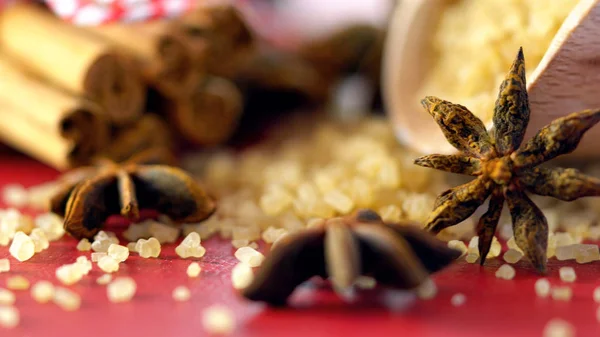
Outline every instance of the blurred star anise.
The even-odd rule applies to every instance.
[[[168,152],[158,150],[143,152],[120,164],[105,160],[99,160],[96,166],[78,168],[63,178],[63,187],[50,199],[50,211],[64,217],[64,227],[67,233],[78,239],[85,238],[92,239],[102,228],[108,216],[119,214],[133,221],[139,220],[139,209],[151,209],[167,216],[176,223],[199,222],[209,217],[216,209],[215,203],[193,179],[180,169],[159,163],[172,161]]]
[[[267,302],[274,305],[283,305],[296,287],[313,276],[329,277],[336,291],[345,291],[351,288],[360,275],[370,276],[376,279],[379,284],[404,289],[414,288],[427,279],[430,274],[443,268],[460,256],[460,252],[451,248],[425,231],[411,224],[384,224],[378,214],[370,210],[360,210],[347,217],[324,220],[312,228],[285,237],[278,241],[263,263],[251,284],[241,293],[250,300]]]
[[[537,166],[558,156],[574,151],[586,131],[600,121],[600,110],[583,110],[555,120],[543,128],[528,142],[521,146],[530,116],[530,111],[526,86],[524,55],[521,48],[506,78],[501,85],[493,116],[494,129],[489,135],[482,121],[470,112],[466,107],[433,97],[426,97],[422,103],[439,125],[448,141],[463,153],[454,155],[430,155],[416,159],[415,164],[455,173],[476,176],[474,180],[443,192],[435,202],[433,211],[426,223],[426,229],[437,233],[466,219],[491,195],[488,211],[481,217],[476,229],[479,240],[480,264],[484,263],[494,235],[505,199],[511,213],[515,241],[539,272],[545,273],[547,258],[546,254],[548,234],[547,221],[540,209],[529,199],[525,192],[570,201],[583,197],[600,195],[600,180],[583,174],[576,169],[544,168]]]

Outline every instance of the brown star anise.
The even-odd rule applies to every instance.
[[[397,288],[408,289],[416,287],[428,278],[429,274],[440,270],[460,256],[460,252],[449,248],[445,244],[426,232],[411,224],[384,224],[378,214],[370,210],[360,210],[350,216],[325,220],[314,227],[285,237],[275,245],[257,273],[251,284],[242,291],[243,296],[251,300],[267,302],[274,305],[283,305],[296,287],[313,276],[329,277],[335,289],[344,291],[350,288],[361,275],[370,276],[376,279],[380,284]]]
[[[149,151],[140,154],[120,164],[105,160],[97,166],[80,168],[70,173],[64,180],[64,186],[50,201],[50,211],[64,217],[64,225],[66,232],[78,239],[85,238],[91,239],[102,227],[109,216],[119,214],[132,221],[139,220],[139,209],[152,209],[170,217],[176,223],[199,222],[209,217],[216,209],[215,203],[193,179],[183,171],[172,166],[156,164],[166,161],[164,153]]]
[[[491,195],[488,211],[481,217],[476,229],[479,240],[480,263],[484,264],[506,199],[511,214],[515,241],[535,267],[542,273],[546,271],[548,228],[546,219],[541,211],[528,197],[525,192],[570,201],[583,197],[600,195],[600,180],[585,175],[575,169],[535,167],[556,157],[574,151],[586,131],[600,120],[600,110],[583,110],[555,120],[543,128],[528,142],[521,146],[530,116],[530,112],[526,85],[524,56],[521,48],[506,78],[501,85],[493,116],[494,129],[489,135],[483,123],[465,107],[433,97],[426,97],[422,103],[439,125],[448,141],[463,153],[454,155],[430,155],[416,159],[415,164],[455,173],[476,176],[474,180],[443,192],[435,202],[433,211],[426,223],[426,228],[434,233],[465,220]]]

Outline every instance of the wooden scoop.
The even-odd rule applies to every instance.
[[[458,152],[445,139],[437,124],[420,104],[421,97],[416,96],[430,64],[429,44],[435,31],[435,24],[439,19],[445,6],[457,0],[404,0],[399,2],[391,21],[384,52],[382,82],[384,102],[399,141],[416,151],[425,154],[450,154]],[[570,13],[555,36],[537,68],[527,80],[531,113],[530,119],[525,138],[525,142],[542,127],[559,117],[585,109],[600,108],[600,0],[581,0]],[[583,138],[578,148],[570,156],[589,158],[600,157],[600,124],[589,130]],[[524,44],[525,61],[527,66],[527,46]],[[489,130],[492,126],[491,120],[485,122]]]

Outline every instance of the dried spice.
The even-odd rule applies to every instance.
[[[168,165],[160,165],[164,160],[164,154],[153,151],[142,153],[121,164],[105,161],[97,167],[86,167],[72,173],[70,181],[52,198],[50,207],[52,211],[64,217],[64,226],[66,231],[77,239],[85,238],[90,239],[101,229],[106,219],[112,215],[119,214],[133,221],[139,219],[139,209],[152,209],[168,216],[176,223],[199,222],[209,217],[216,209],[215,203],[195,181],[182,170]]]
[[[600,180],[586,175],[575,169],[536,167],[540,164],[556,157],[574,151],[586,131],[600,121],[600,110],[583,110],[555,120],[543,128],[531,139],[521,147],[530,114],[526,85],[524,56],[521,48],[510,70],[501,86],[493,116],[494,130],[488,134],[482,121],[470,112],[466,107],[448,102],[435,97],[426,97],[422,103],[439,125],[448,141],[463,153],[454,155],[429,155],[416,159],[415,164],[454,173],[476,176],[474,180],[444,192],[436,199],[433,211],[426,223],[426,228],[435,234],[468,218],[490,196],[488,211],[481,217],[477,226],[481,264],[483,264],[489,251],[503,206],[507,202],[512,218],[515,241],[534,266],[542,273],[546,272],[548,231],[547,221],[543,213],[527,196],[526,192],[544,196],[549,196],[565,201],[570,201],[583,197],[600,195]]]
[[[376,212],[369,210],[359,210],[353,215],[325,220],[309,229],[285,237],[278,241],[266,258],[251,284],[242,291],[243,296],[253,301],[264,301],[274,305],[283,305],[296,287],[313,276],[329,277],[335,290],[344,291],[350,288],[360,276],[372,276],[382,285],[406,289],[414,288],[427,279],[429,274],[438,271],[460,256],[460,251],[449,248],[443,243],[415,226],[403,224],[385,224]]]

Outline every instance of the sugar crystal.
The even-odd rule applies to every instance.
[[[16,299],[16,298],[13,292],[7,289],[1,288],[0,289],[0,305],[13,305]]]
[[[555,286],[557,287],[553,287],[551,291],[551,295],[554,300],[565,301],[570,301],[570,300],[572,296],[572,290],[570,287],[566,286]]]
[[[119,277],[107,285],[107,295],[109,300],[114,303],[127,302],[131,300],[135,294],[137,289],[137,285],[133,279],[129,277]]]
[[[107,254],[111,257],[118,262],[124,262],[129,256],[129,251],[127,247],[116,244],[111,244],[108,249]]]
[[[53,302],[61,308],[66,311],[74,311],[79,309],[81,304],[81,299],[79,295],[69,289],[61,287],[56,287],[54,293]]]
[[[545,298],[550,294],[551,288],[550,282],[546,279],[544,278],[540,278],[535,282],[534,287],[536,293],[538,297]]]
[[[29,289],[30,283],[25,277],[18,275],[7,278],[6,285],[7,283],[7,288],[13,290],[25,290]]]
[[[181,301],[181,302],[189,300],[191,296],[190,290],[187,287],[183,286],[178,286],[173,290],[172,295],[173,299],[177,301]]]
[[[47,213],[38,215],[35,219],[35,226],[42,229],[46,233],[46,238],[50,241],[55,241],[61,238],[65,233],[63,226],[63,219],[59,216],[53,213]]]
[[[111,282],[112,280],[112,275],[110,274],[103,274],[103,275],[99,277],[96,279],[96,283],[100,285],[105,285]]]
[[[208,333],[213,334],[229,334],[234,331],[235,327],[235,319],[233,313],[226,307],[217,305],[213,305],[203,311],[202,316],[202,323],[204,328]]]
[[[545,325],[543,333],[543,337],[575,337],[575,327],[568,322],[561,319],[555,319],[557,318],[551,320]]]
[[[8,328],[9,329],[14,328],[18,325],[20,320],[20,316],[19,311],[15,307],[9,306],[0,306],[0,327]]]
[[[10,270],[10,261],[6,258],[2,258],[4,259],[0,259],[0,273],[5,272],[11,271]]]
[[[507,263],[513,264],[518,262],[523,256],[524,255],[520,252],[516,250],[511,248],[512,249],[509,249],[504,253],[503,258]]]
[[[510,280],[514,278],[515,276],[515,270],[511,265],[507,264],[503,264],[496,272],[495,274],[496,278],[502,278],[500,279]]]
[[[39,303],[48,303],[53,299],[55,290],[54,286],[51,282],[47,281],[39,281],[33,285],[31,289],[31,296]]]
[[[427,278],[422,284],[418,286],[416,290],[417,296],[421,299],[426,300],[433,299],[437,294],[437,287],[434,281],[430,278]]]
[[[78,243],[76,247],[78,251],[90,251],[91,249],[91,244],[87,238],[82,238]]]
[[[576,274],[573,268],[571,267],[561,267],[559,270],[560,279],[564,282],[574,282],[576,279]]]
[[[457,240],[450,240],[447,244],[448,247],[459,251],[461,252],[461,257],[467,254],[468,249],[466,245],[463,241]]]
[[[49,242],[43,230],[39,228],[34,228],[31,232],[31,234],[29,235],[32,240],[34,244],[34,249],[35,253],[38,253],[48,248],[49,246]]]
[[[92,262],[98,262],[102,257],[107,256],[107,253],[105,252],[93,252],[95,253],[91,253],[91,258]]]
[[[180,233],[180,229],[178,228],[161,223],[160,222],[152,221],[149,226],[148,230],[151,236],[156,238],[160,243],[174,243],[179,237]]]
[[[453,295],[451,299],[451,304],[456,307],[461,306],[466,302],[466,297],[465,295],[461,293],[456,293],[458,294]]]
[[[16,259],[21,262],[28,260],[35,254],[35,246],[33,240],[23,232],[20,231],[15,234],[12,243],[9,249],[10,254]]]
[[[186,272],[188,276],[189,277],[193,278],[198,277],[201,271],[201,267],[200,266],[197,262],[192,262],[188,267]]]
[[[235,289],[242,289],[248,286],[252,281],[254,277],[251,267],[247,263],[241,262],[234,266],[231,273],[232,284]]]
[[[250,247],[242,247],[237,250],[234,255],[240,262],[245,262],[251,267],[256,267],[260,266],[265,258],[263,254]]]
[[[98,267],[102,270],[107,273],[111,273],[115,272],[119,270],[119,262],[116,260],[111,256],[103,256],[98,262]]]

